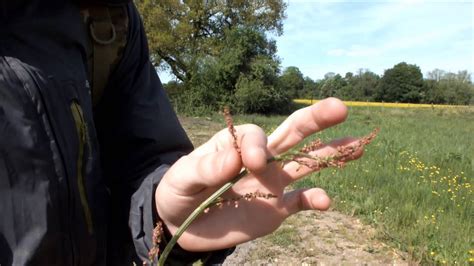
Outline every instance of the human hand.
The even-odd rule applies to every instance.
[[[165,175],[156,190],[155,195],[157,212],[169,231],[173,234],[193,210],[224,184],[231,180],[245,167],[250,173],[237,182],[233,187],[222,196],[225,199],[237,198],[248,193],[258,193],[277,196],[269,198],[254,198],[250,201],[240,200],[237,208],[233,204],[214,207],[194,221],[178,240],[181,247],[190,251],[206,251],[227,248],[273,232],[288,216],[302,210],[325,210],[329,208],[330,200],[323,189],[315,188],[284,192],[285,187],[315,170],[293,162],[288,162],[283,166],[278,162],[267,163],[268,158],[284,153],[310,135],[344,121],[347,116],[347,109],[342,102],[334,98],[329,98],[309,107],[297,111],[289,117],[267,138],[262,129],[254,125],[237,126],[237,144],[240,149],[240,153],[233,147],[234,140],[226,128],[212,137],[209,141],[175,163]],[[325,145],[310,153],[321,158],[336,154],[338,146],[356,145],[358,141],[354,138],[343,138]],[[350,159],[358,158],[363,153],[361,148]]]

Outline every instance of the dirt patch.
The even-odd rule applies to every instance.
[[[197,147],[205,142],[216,133],[226,127],[225,122],[219,123],[214,121],[213,122],[211,118],[185,117],[180,116],[179,119],[183,127],[184,128],[193,144]]]
[[[370,226],[362,224],[357,218],[346,215],[333,210],[323,212],[305,211],[290,217],[277,231],[270,235],[238,246],[235,252],[225,261],[224,265],[351,265],[414,265],[412,261],[408,260],[409,256],[384,244],[376,238],[376,230]],[[208,118],[202,118],[180,117],[181,123],[195,146],[202,144],[218,131],[225,127],[224,123],[218,123]]]
[[[238,246],[235,252],[225,261],[224,265],[355,265],[412,265],[413,263],[407,260],[407,255],[388,246],[376,239],[376,230],[363,224],[356,218],[345,215],[335,211],[318,212],[306,211],[295,215],[288,219],[277,231],[270,235]],[[294,232],[290,236],[287,232]]]

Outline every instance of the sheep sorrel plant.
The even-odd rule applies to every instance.
[[[361,150],[375,138],[379,130],[376,129],[368,135],[359,139],[356,144],[337,147],[337,151],[334,155],[325,157],[320,157],[310,154],[322,147],[324,143],[318,139],[306,145],[298,151],[290,151],[282,155],[267,159],[267,163],[275,161],[279,161],[283,164],[292,161],[296,162],[301,166],[307,167],[314,171],[329,167],[343,167],[347,161],[353,158],[357,152]],[[226,206],[238,208],[240,200],[250,201],[257,198],[268,199],[278,197],[270,193],[264,193],[257,191],[244,194],[234,198],[228,199],[222,197],[222,195],[241,179],[249,173],[248,169],[244,169],[229,182],[225,184],[199,205],[188,217],[178,229],[166,246],[158,261],[158,265],[164,265],[167,258],[172,249],[180,237],[196,218],[203,214],[208,213],[211,208],[215,207],[222,208]],[[149,256],[151,263],[154,263],[159,253],[159,246],[163,232],[163,227],[162,222],[158,222],[157,226],[153,231],[153,247],[150,251]],[[240,148],[237,142],[237,134],[229,108],[224,108],[224,117],[230,134],[233,140],[233,147],[240,153]]]

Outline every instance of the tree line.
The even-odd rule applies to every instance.
[[[465,70],[456,73],[448,72],[438,69],[428,72],[427,78],[424,78],[419,67],[413,64],[408,64],[402,61],[386,71],[380,76],[366,69],[359,69],[358,73],[347,72],[344,76],[330,72],[325,75],[323,79],[315,81],[308,77],[304,77],[296,67],[289,67],[282,74],[281,79],[286,80],[282,83],[291,84],[287,89],[294,89],[291,96],[301,98],[322,98],[333,96],[346,100],[363,101],[414,103],[444,104],[465,105],[474,104],[474,87],[469,73]]]
[[[279,59],[276,55],[276,42],[268,37],[270,33],[277,36],[283,34],[283,22],[285,15],[286,4],[281,0],[258,0],[254,1],[234,0],[135,0],[136,4],[141,14],[149,42],[149,47],[152,61],[157,69],[171,71],[177,79],[164,85],[179,112],[194,113],[205,113],[221,109],[223,105],[229,105],[235,111],[249,113],[286,113],[292,109],[292,98],[321,98],[333,96],[348,100],[426,103],[469,104],[474,101],[474,89],[468,72],[449,73],[441,70],[433,70],[425,80],[418,66],[402,62],[389,69],[381,76],[361,68],[357,73],[347,73],[343,76],[328,72],[322,80],[314,80],[304,76],[296,66],[288,67],[282,71]]]

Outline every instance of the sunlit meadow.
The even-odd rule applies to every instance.
[[[372,224],[378,231],[378,238],[410,254],[413,260],[423,263],[452,264],[472,264],[474,260],[473,230],[474,206],[473,182],[474,170],[474,107],[450,108],[402,108],[382,106],[349,106],[350,114],[347,122],[316,135],[324,141],[349,135],[362,137],[378,126],[381,130],[376,140],[366,148],[365,155],[359,161],[350,163],[344,169],[327,169],[313,175],[297,183],[295,187],[323,187],[334,198],[333,207],[337,210],[360,217],[367,223]],[[267,132],[271,132],[285,117],[235,116],[236,123],[255,123],[262,126]]]

